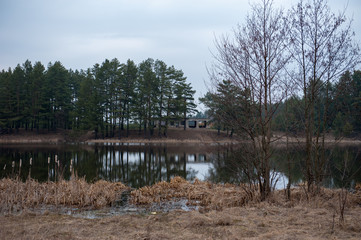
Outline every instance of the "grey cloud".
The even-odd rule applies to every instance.
[[[29,58],[32,62],[40,61],[45,65],[50,61],[60,60],[67,68],[82,69],[89,67],[96,63],[101,63],[106,58],[110,59],[116,57],[121,61],[125,61],[129,58],[139,62],[149,57],[162,59],[169,65],[182,69],[197,91],[196,98],[207,91],[203,81],[208,78],[205,66],[212,61],[210,50],[214,49],[214,34],[218,36],[223,33],[230,33],[236,24],[243,21],[249,9],[248,0],[80,0],[1,0],[0,7],[0,69],[6,69],[24,61]],[[361,17],[355,14],[360,12],[360,5],[358,0],[350,0],[349,8],[354,12],[355,23],[354,27],[360,37],[361,23]],[[283,0],[277,0],[276,4],[285,4]],[[332,0],[330,3],[338,7],[336,0]]]

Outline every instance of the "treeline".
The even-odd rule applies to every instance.
[[[361,71],[357,70],[352,73],[349,71],[345,71],[337,82],[331,83],[327,86],[320,81],[317,83],[318,93],[315,97],[314,113],[314,124],[325,121],[325,131],[334,134],[335,138],[344,137],[352,137],[361,133]],[[237,87],[230,81],[224,81],[218,84],[215,92],[209,92],[200,100],[207,108],[206,114],[214,119],[214,126],[220,130],[227,130],[231,133],[238,130],[237,127],[243,124],[247,121],[245,112],[252,112],[252,106],[249,100],[250,93]],[[272,120],[272,130],[290,133],[296,135],[303,134],[305,118],[304,111],[306,100],[297,94],[293,94],[278,104],[277,109]],[[324,105],[328,105],[326,115],[324,112]],[[271,109],[276,109],[276,106],[270,106]]]
[[[294,4],[287,10],[275,7],[272,1],[264,0],[251,5],[251,11],[243,23],[235,28],[232,36],[222,36],[215,40],[216,48],[215,61],[209,69],[210,76],[214,89],[204,100],[208,105],[217,120],[230,128],[238,135],[248,139],[250,143],[240,161],[244,166],[244,173],[251,182],[258,182],[262,201],[269,196],[275,179],[272,170],[274,129],[284,129],[286,138],[296,132],[304,141],[305,157],[302,161],[304,180],[307,184],[307,193],[315,190],[318,194],[330,163],[330,158],[326,153],[326,139],[331,131],[338,135],[350,135],[359,130],[360,116],[360,101],[359,72],[352,73],[348,72],[357,68],[361,58],[358,44],[354,40],[352,24],[345,16],[345,11],[337,14],[332,12],[326,0],[301,0]],[[291,187],[290,174],[287,188],[287,196],[290,200]],[[287,158],[290,166],[291,159]]]
[[[16,131],[21,128],[33,131],[45,130],[54,131],[58,129],[89,130],[95,131],[96,137],[122,137],[120,129],[125,131],[123,135],[128,136],[131,127],[136,128],[147,137],[155,134],[155,126],[159,136],[166,136],[168,123],[172,121],[183,121],[188,114],[196,111],[193,96],[195,92],[187,81],[184,73],[173,66],[167,66],[162,60],[154,60],[150,58],[137,65],[129,59],[126,63],[120,63],[116,58],[110,61],[106,60],[101,64],[97,64],[86,70],[75,71],[66,69],[59,61],[48,64],[46,69],[41,62],[37,62],[33,65],[28,59],[23,65],[18,64],[14,69],[3,70],[0,74],[0,128],[3,133]]]
[[[352,73],[349,70],[342,74],[338,81],[334,83],[329,83],[328,87],[319,82],[318,83],[319,92],[315,97],[315,104],[314,108],[315,112],[313,123],[325,122],[325,126],[320,125],[327,133],[333,133],[336,138],[343,137],[352,137],[361,133],[361,70],[357,70]],[[282,102],[279,108],[279,112],[276,113],[273,122],[273,129],[285,132],[289,132],[295,134],[302,133],[305,120],[303,111],[305,103],[305,100],[296,95],[294,95],[283,102]],[[324,105],[328,105],[327,113],[324,113]]]

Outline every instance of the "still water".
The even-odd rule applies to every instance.
[[[180,176],[191,181],[196,178],[218,183],[236,183],[248,181],[243,166],[242,158],[243,154],[241,145],[209,144],[152,144],[118,143],[107,143],[103,144],[11,144],[0,146],[0,177],[20,176],[24,180],[30,176],[40,181],[55,180],[60,176],[65,179],[70,179],[72,168],[78,177],[84,177],[87,181],[92,182],[101,179],[112,181],[120,181],[134,188],[150,185],[160,181],[168,181],[175,176]],[[324,185],[328,187],[338,187],[346,181],[352,186],[357,182],[361,182],[361,146],[335,147],[327,149],[326,154],[330,161],[327,167]],[[278,189],[284,188],[288,181],[287,176],[291,176],[292,185],[302,181],[303,158],[305,154],[298,146],[290,149],[290,162],[287,161],[287,155],[283,148],[275,149],[272,159],[272,174],[274,178],[274,187]],[[347,165],[345,169],[345,159],[347,159]],[[346,178],[342,181],[343,174]]]

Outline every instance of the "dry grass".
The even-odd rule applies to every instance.
[[[232,185],[233,184],[215,184],[208,182],[203,182],[196,179],[193,184],[180,177],[175,177],[169,182],[159,182],[152,186],[146,186],[131,192],[131,202],[134,204],[143,205],[181,199],[187,199],[189,205],[200,205],[202,210],[219,210],[225,207],[236,207],[243,206],[250,201],[257,199],[257,195],[256,189],[249,189],[249,187]]]
[[[10,213],[19,211],[28,208],[33,208],[42,205],[60,205],[84,207],[100,208],[109,205],[125,190],[130,190],[124,184],[108,182],[102,180],[92,184],[87,183],[84,179],[77,179],[69,181],[50,182],[40,183],[32,179],[30,179],[25,182],[8,178],[0,179],[0,213]]]
[[[5,178],[0,180],[0,213],[10,213],[19,211],[28,208],[34,208],[45,205],[59,206],[75,206],[78,208],[83,208],[87,207],[97,209],[108,206],[120,197],[123,191],[129,191],[130,188],[119,182],[115,183],[101,180],[92,184],[88,183],[83,179],[74,178],[69,181],[62,180],[58,182],[48,182],[40,183],[34,179],[29,179],[25,182],[15,179]],[[256,187],[250,187],[249,185],[217,184],[196,180],[192,183],[180,177],[175,177],[169,182],[162,181],[151,186],[146,186],[132,191],[130,197],[130,203],[136,205],[146,206],[151,204],[186,199],[188,205],[198,206],[200,211],[221,210],[225,208],[235,207],[250,206],[260,203],[260,196]],[[306,194],[302,188],[292,189],[292,194],[291,201],[287,201],[283,191],[275,191],[268,199],[268,204],[284,207],[293,207],[299,205],[304,205],[316,207],[321,207],[338,210],[339,198],[341,190],[333,190],[324,188],[317,194]],[[349,194],[346,204],[346,207],[361,205],[361,187],[357,184],[355,194]]]
[[[148,205],[153,203],[157,203],[182,199],[187,199],[189,205],[196,205],[201,207],[200,210],[202,212],[212,210],[221,210],[225,208],[248,206],[255,206],[261,204],[258,188],[247,185],[219,184],[215,184],[208,182],[203,182],[196,179],[193,184],[180,177],[175,177],[169,182],[160,182],[150,186],[146,186],[131,192],[131,203],[138,205]],[[271,194],[266,203],[272,205],[282,207],[291,207],[300,206],[320,208],[325,208],[339,215],[339,197],[341,193],[342,189],[333,189],[321,188],[318,193],[306,193],[301,187],[292,189],[290,202],[286,198],[286,194],[285,190],[276,191]],[[346,207],[349,208],[357,206],[361,206],[361,186],[357,184],[356,190],[353,194],[349,193],[346,203]]]
[[[259,203],[252,206],[229,208],[218,211],[214,210],[204,213],[196,211],[187,212],[181,211],[175,211],[167,213],[159,213],[155,215],[130,215],[109,217],[100,219],[86,219],[69,216],[54,214],[39,215],[31,212],[18,216],[0,217],[0,239],[296,239],[361,239],[361,207],[355,207],[348,209],[345,216],[345,225],[333,224],[333,213],[327,209],[310,207],[299,205],[292,207],[281,207],[266,203]]]
[[[355,193],[349,193],[344,214],[344,222],[339,222],[338,202],[340,190],[321,189],[319,194],[306,196],[302,188],[292,189],[291,201],[287,201],[283,191],[275,191],[267,202],[260,202],[256,189],[251,189],[241,186],[227,184],[223,185],[197,181],[191,183],[177,176],[169,183],[163,182],[136,190],[131,193],[131,201],[136,204],[145,205],[157,202],[187,198],[190,204],[198,204],[203,211],[194,211],[186,212],[177,210],[166,213],[159,212],[150,214],[116,216],[97,219],[86,219],[52,213],[41,214],[37,211],[33,212],[29,209],[25,209],[21,215],[0,215],[0,239],[361,239],[361,185],[357,186]],[[127,189],[123,184],[101,181],[93,184],[89,184],[82,180],[41,183],[31,180],[23,183],[10,179],[2,179],[0,183],[0,196],[1,206],[36,206],[42,204],[57,204],[101,207],[109,204],[115,199],[117,194]]]

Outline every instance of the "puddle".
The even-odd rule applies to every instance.
[[[194,210],[198,210],[198,206],[187,206],[188,200],[184,199],[173,200],[165,202],[157,203],[153,203],[152,205],[144,207],[145,206],[138,206],[128,203],[128,201],[121,204],[115,203],[113,206],[96,210],[69,210],[64,214],[70,215],[76,217],[91,219],[95,219],[99,218],[131,214],[150,215],[154,215],[160,213],[164,213],[176,210],[190,211]]]
[[[94,219],[131,214],[148,215],[154,215],[162,213],[165,213],[176,210],[190,211],[194,210],[198,210],[198,206],[188,205],[188,199],[175,199],[166,202],[154,203],[150,205],[145,206],[141,206],[130,204],[129,202],[130,190],[122,194],[110,207],[106,207],[99,209],[91,209],[71,207],[48,205],[39,206],[35,208],[30,208],[24,211],[18,211],[11,213],[17,215],[23,212],[30,212],[36,214],[45,214],[54,213],[63,215],[67,215],[79,218]]]
[[[69,215],[75,217],[91,219],[95,219],[107,217],[124,215],[129,214],[146,214],[145,209],[143,209],[138,207],[134,207],[128,206],[130,207],[110,207],[94,210],[83,210],[69,211],[64,214]]]

